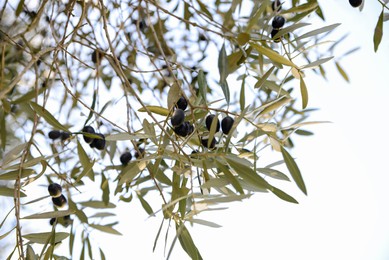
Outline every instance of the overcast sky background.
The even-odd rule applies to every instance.
[[[190,228],[192,236],[204,259],[255,259],[278,260],[284,259],[315,260],[323,259],[384,260],[389,259],[389,186],[388,154],[389,140],[388,106],[389,90],[388,76],[389,70],[389,36],[388,23],[384,24],[384,36],[378,54],[373,51],[373,33],[382,6],[376,1],[366,1],[363,12],[351,7],[347,0],[325,0],[320,2],[328,24],[342,22],[336,33],[340,36],[350,31],[349,36],[341,46],[346,51],[356,46],[362,47],[359,51],[341,60],[341,64],[346,70],[351,80],[350,85],[344,81],[333,66],[329,65],[328,82],[312,76],[305,78],[309,91],[309,106],[320,108],[319,112],[315,113],[310,120],[327,120],[334,123],[313,126],[305,128],[316,133],[313,137],[294,139],[297,147],[290,152],[296,158],[308,189],[308,197],[303,196],[294,186],[286,189],[301,203],[297,205],[287,203],[270,194],[258,194],[243,202],[232,204],[228,210],[200,213],[199,218],[214,221],[224,227],[217,229],[196,225],[194,229]],[[103,247],[109,259],[118,259],[126,255],[134,259],[163,259],[163,249],[164,233],[162,233],[156,252],[152,253],[153,242],[161,221],[160,217],[148,219],[140,205],[137,201],[128,205],[122,205],[123,213],[119,215],[121,222],[116,228],[125,234],[125,237],[105,236]],[[177,243],[170,259],[190,259]]]

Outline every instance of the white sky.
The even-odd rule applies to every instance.
[[[308,197],[303,197],[296,187],[288,190],[301,204],[296,205],[287,203],[270,194],[258,194],[243,202],[233,204],[226,210],[200,214],[199,218],[216,222],[224,227],[216,229],[197,225],[194,229],[190,228],[192,236],[204,259],[255,259],[278,260],[284,259],[315,260],[323,259],[384,260],[389,259],[389,189],[388,152],[384,150],[389,147],[388,134],[389,123],[387,117],[388,110],[389,84],[386,80],[389,66],[389,35],[388,24],[384,24],[384,36],[377,55],[373,50],[373,32],[381,9],[377,1],[368,1],[362,13],[350,6],[347,0],[329,0],[320,2],[328,23],[343,23],[337,30],[340,36],[350,31],[348,39],[342,45],[347,50],[360,45],[361,50],[343,59],[341,63],[352,80],[348,85],[330,65],[326,67],[330,69],[328,83],[313,76],[306,79],[310,97],[308,106],[321,108],[310,120],[332,120],[332,124],[312,126],[308,128],[316,134],[312,137],[294,139],[297,147],[290,152],[296,158],[305,180],[308,190]],[[163,249],[164,233],[162,233],[156,252],[152,253],[153,242],[161,221],[160,217],[148,219],[139,202],[123,205],[125,212],[120,214],[122,223],[115,227],[126,235],[123,237],[104,236],[107,243],[102,244],[108,259],[118,259],[126,255],[134,259],[163,259]],[[177,243],[170,259],[190,259]]]

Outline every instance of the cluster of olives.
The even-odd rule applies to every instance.
[[[234,119],[232,117],[228,116],[224,117],[221,123],[221,125],[219,119],[213,114],[211,114],[206,117],[206,127],[210,132],[213,121],[216,120],[216,127],[215,131],[216,133],[220,131],[220,125],[222,130],[223,134],[228,135],[234,123]],[[203,138],[202,137],[201,142],[203,146],[211,149],[215,147],[216,143],[216,139],[214,137],[209,143],[209,138]]]
[[[53,204],[59,208],[61,208],[65,206],[67,202],[67,201],[66,197],[62,194],[62,186],[56,183],[51,183],[48,187],[48,189],[49,193],[52,198],[52,200]]]
[[[99,136],[101,138],[94,138],[87,136],[84,133],[83,137],[85,142],[89,144],[91,148],[95,148],[99,150],[103,150],[104,149],[106,144],[105,137],[104,135],[100,133],[96,133],[93,127],[91,126],[85,126],[82,130],[82,132],[91,134]]]
[[[67,202],[67,201],[66,197],[62,194],[62,186],[56,183],[51,183],[48,187],[48,189],[49,193],[52,198],[53,203],[56,207],[61,208],[65,206]],[[58,219],[58,222],[65,226],[65,227],[69,225],[71,222],[70,215],[68,215]],[[55,218],[51,218],[50,221],[50,225],[53,225],[57,219]]]
[[[70,217],[70,215],[68,215],[58,218],[51,218],[49,222],[51,224],[49,225],[53,225],[57,220],[57,223],[59,223],[65,227],[66,227],[71,224],[73,220]]]
[[[128,151],[121,154],[120,158],[120,162],[121,162],[123,166],[127,165],[132,158],[133,157],[131,153],[131,152]],[[143,157],[145,154],[145,150],[143,148],[139,148],[138,146],[139,153],[137,150],[134,155],[137,160],[139,157]]]
[[[222,132],[226,135],[228,135],[233,125],[234,121],[234,120],[232,117],[228,116],[225,117],[224,117],[221,123]],[[216,120],[216,131],[214,132],[219,132],[220,128],[220,122],[218,118],[214,119],[215,118],[215,114],[211,114],[207,116],[206,121],[206,126],[209,132],[211,129],[211,127],[213,120]]]
[[[187,101],[185,97],[181,96],[176,103],[175,106],[176,109],[171,117],[171,124],[173,127],[175,133],[180,136],[185,137],[193,133],[194,129],[194,127],[189,121],[185,121],[185,112],[184,112],[188,105]]]
[[[53,130],[48,133],[48,137],[53,140],[55,140],[59,138],[63,141],[69,139],[71,135],[69,132],[65,132],[57,130]]]
[[[351,6],[357,8],[355,7],[359,7],[362,3],[363,0],[349,0],[349,2]]]
[[[281,41],[281,37],[279,37],[275,38],[275,36],[281,29],[284,26],[285,22],[285,18],[282,16],[278,15],[273,18],[272,25],[273,28],[271,32],[271,36],[274,41],[275,42],[279,42]]]

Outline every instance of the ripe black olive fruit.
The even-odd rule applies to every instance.
[[[60,208],[64,206],[65,206],[65,205],[67,202],[67,200],[65,196],[63,195],[58,196],[60,197],[52,197],[52,201],[54,205]]]
[[[176,127],[174,127],[174,132],[179,136],[186,137],[188,134],[188,128],[186,122],[184,122],[184,123]]]
[[[211,114],[207,116],[206,121],[206,126],[208,130],[209,131],[210,131],[212,123],[213,120],[215,116],[214,114]],[[219,132],[220,128],[220,122],[218,118],[215,120],[217,120],[216,127],[216,132]]]
[[[61,132],[57,130],[53,130],[48,133],[48,137],[53,140],[58,139],[60,136],[61,138]]]
[[[91,126],[85,126],[82,130],[82,132],[93,134],[95,134],[95,131],[93,127]],[[83,135],[83,138],[85,142],[89,144],[93,142],[94,138],[89,137],[85,135]]]
[[[95,138],[90,145],[91,148],[95,148],[99,150],[103,150],[104,149],[106,144],[105,137],[104,135],[100,133],[96,133],[96,135],[101,137],[101,139]]]
[[[212,140],[209,146],[208,145],[208,138],[204,138],[200,140],[202,141],[201,142],[203,146],[209,148],[209,149],[213,149],[215,147],[216,143],[216,139],[214,137]]]
[[[350,5],[356,8],[357,7],[358,7],[362,4],[362,0],[349,0]]]
[[[53,225],[55,223],[56,219],[57,218],[51,218],[49,223],[51,224],[49,225]]]
[[[61,140],[64,141],[70,138],[70,133],[66,132],[61,132]]]
[[[199,41],[206,41],[207,39],[204,34],[200,34],[199,37]]]
[[[48,187],[48,189],[50,196],[54,197],[58,197],[61,196],[62,192],[62,188],[61,185],[60,185],[56,183],[51,183]]]
[[[135,157],[138,159],[140,156],[141,153],[142,158],[145,154],[145,150],[142,148],[138,148],[140,153],[140,155],[137,150],[135,153]]]
[[[188,129],[188,135],[192,134],[194,131],[194,126],[188,122],[187,121]]]
[[[273,29],[271,32],[271,36],[274,41],[275,42],[277,43],[281,41],[281,37],[276,37],[275,39],[275,35],[280,31],[277,29]]]
[[[100,50],[94,50],[91,57],[93,63],[100,63],[103,57],[103,55]]]
[[[275,0],[277,1],[273,1],[272,4],[272,10],[274,11],[278,10],[276,11],[280,11],[282,7],[281,1],[279,0]]]
[[[223,118],[221,125],[223,133],[227,135],[228,135],[234,123],[234,119],[232,117],[228,116],[224,117],[226,118]]]
[[[127,165],[128,163],[132,158],[132,154],[130,152],[127,152],[123,153],[120,157],[120,161],[122,164],[123,165]]]
[[[183,110],[181,109],[176,109],[173,114],[171,118],[171,123],[173,126],[174,127],[180,126],[183,123],[185,118],[185,114]]]
[[[184,137],[185,137],[191,134],[194,130],[194,126],[187,121],[185,122],[179,126],[174,128],[174,132],[178,135]]]
[[[272,27],[276,29],[278,29],[284,26],[285,22],[285,18],[282,16],[275,16],[273,19],[272,23]]]
[[[185,110],[187,108],[188,104],[186,99],[184,98],[186,97],[181,96],[176,103],[176,107],[180,109]]]

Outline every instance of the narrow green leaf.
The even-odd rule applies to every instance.
[[[298,41],[305,38],[313,36],[324,33],[330,31],[331,31],[340,25],[340,23],[336,23],[338,24],[334,24],[317,29],[304,34],[296,38],[295,41]]]
[[[225,81],[228,75],[228,70],[227,65],[228,63],[227,56],[225,48],[225,44],[224,43],[219,53],[218,62],[218,66],[220,77],[220,82],[221,82]]]
[[[204,203],[210,205],[214,204],[227,203],[239,201],[241,201],[244,199],[251,197],[252,194],[243,194],[239,195],[227,195],[229,196],[219,195],[212,198],[208,198],[200,201],[197,202],[199,203]]]
[[[23,10],[23,8],[25,0],[20,0],[17,7],[15,12],[15,16],[18,17]]]
[[[94,112],[93,111],[95,108],[95,106],[97,98],[97,91],[94,91],[93,95],[92,104],[90,108],[91,108],[91,109],[85,122],[85,125],[87,125],[89,121],[92,117]]]
[[[1,235],[0,236],[0,240],[1,240],[8,236],[16,227],[16,226],[7,232]]]
[[[240,109],[243,110],[244,110],[245,106],[245,100],[246,96],[245,91],[245,86],[246,76],[244,76],[242,81],[240,95]]]
[[[302,108],[305,109],[308,103],[308,93],[306,85],[304,80],[301,74],[300,75],[300,88],[302,99]]]
[[[35,253],[32,247],[30,246],[32,245],[27,245],[26,260],[34,260],[38,259],[38,258]]]
[[[206,96],[208,87],[205,75],[203,71],[204,70],[200,70],[198,74],[198,80],[199,90],[200,94],[206,104]]]
[[[153,215],[153,211],[154,212],[150,205],[149,204],[143,197],[143,196],[138,194],[138,197],[142,206],[146,212],[150,215]]]
[[[250,39],[250,34],[246,33],[239,33],[237,37],[237,40],[239,45],[243,45],[247,43]]]
[[[4,155],[2,159],[2,165],[1,167],[6,170],[9,169],[6,167],[5,166],[18,158],[23,150],[26,148],[27,144],[25,143],[23,143],[12,148],[11,150],[4,154]]]
[[[37,96],[37,94],[39,95],[45,91],[47,89],[43,87],[38,89],[38,94],[35,89],[32,90],[28,92],[22,96],[10,102],[13,104],[18,104],[23,103],[29,101]]]
[[[298,201],[294,199],[294,198],[283,191],[273,186],[272,187],[270,190],[271,192],[281,199],[286,201],[289,202],[298,204]]]
[[[278,63],[293,67],[295,67],[295,65],[288,59],[274,51],[266,47],[261,46],[251,41],[250,43],[252,47],[254,47],[257,51],[263,55],[268,57],[271,60]]]
[[[300,69],[314,68],[315,67],[319,66],[324,63],[334,58],[332,55],[331,57],[323,58],[310,63],[306,65],[300,67]]]
[[[81,222],[86,223],[88,223],[88,218],[85,213],[81,210],[79,210],[76,204],[70,199],[68,199],[69,210],[70,209],[71,209],[75,211],[75,214]]]
[[[157,233],[156,237],[155,238],[153,247],[153,251],[154,253],[157,243],[157,242],[159,238],[163,225],[165,219],[163,218],[162,217],[162,221]]]
[[[169,110],[165,108],[158,106],[145,106],[147,107],[145,108],[143,107],[137,110],[140,112],[147,112],[146,108],[151,112],[152,113],[153,113],[164,116],[168,116],[169,114]]]
[[[205,15],[209,17],[210,18],[214,17],[213,16],[209,10],[208,10],[206,5],[199,0],[197,0],[198,5],[199,4],[201,12],[202,10],[202,15]]]
[[[344,79],[348,82],[349,82],[349,78],[345,71],[344,70],[337,61],[336,63],[335,61],[335,65],[336,65],[338,71]]]
[[[85,260],[85,243],[82,243],[82,249],[80,255],[80,260]]]
[[[59,122],[50,112],[43,107],[34,102],[30,102],[30,105],[37,114],[45,119],[47,123],[48,123],[55,128],[54,129],[60,130],[64,131],[69,132],[68,128],[67,128],[60,123]]]
[[[104,173],[102,172],[101,174],[102,178],[100,187],[102,191],[102,200],[105,206],[107,206],[109,205],[110,191],[109,186],[109,182],[107,178],[106,178]]]
[[[228,84],[226,78],[227,80],[228,74],[228,63],[227,56],[225,48],[225,44],[224,43],[219,53],[218,62],[218,66],[220,77],[219,83],[221,87],[227,103],[228,105],[230,101],[230,93]]]
[[[283,157],[283,158],[290,173],[295,182],[302,192],[307,195],[307,192],[306,187],[299,169],[293,158],[290,155],[285,149],[285,148],[281,146],[281,150]]]
[[[94,174],[92,169],[94,164],[94,161],[91,162],[83,147],[79,141],[77,139],[77,148],[79,159],[83,168],[83,170],[81,174],[78,177],[76,181],[77,182],[79,182],[82,178],[83,177],[88,174],[89,178],[92,180],[94,180]]]
[[[6,122],[5,117],[6,115],[4,111],[0,111],[0,140],[1,148],[4,152],[6,146],[7,140],[7,135]]]
[[[308,23],[296,23],[284,28],[282,28],[275,36],[274,34],[274,38],[277,38],[287,34],[294,31],[298,29],[312,24]]]
[[[85,207],[95,208],[97,209],[114,208],[116,207],[116,205],[112,203],[108,203],[108,205],[107,205],[102,201],[87,201],[83,202],[80,202],[79,204]]]
[[[18,178],[19,174],[19,170],[12,170],[14,171],[7,172],[3,174],[0,175],[0,180],[16,180]],[[24,178],[29,176],[35,173],[36,172],[32,169],[23,169],[21,172],[21,178]]]
[[[40,213],[34,214],[21,218],[22,219],[39,219],[56,218],[63,217],[72,214],[76,213],[75,212],[74,210],[65,210],[63,211],[55,211]]]
[[[52,232],[44,232],[40,233],[33,233],[21,236],[24,238],[28,240],[33,243],[44,244],[46,244],[48,240],[52,237]],[[56,232],[55,235],[55,243],[56,243],[60,242],[65,239],[69,236],[69,233],[63,232]]]
[[[218,178],[212,178],[207,181],[201,185],[201,188],[206,189],[215,188],[219,188],[224,187],[229,184],[231,184],[230,181],[229,182],[227,178],[222,178],[216,177]]]
[[[313,132],[305,130],[299,129],[298,128],[295,132],[295,134],[301,135],[304,136],[309,136],[313,135]]]
[[[226,159],[228,163],[241,178],[250,184],[258,188],[262,189],[266,189],[270,188],[270,185],[260,176],[255,172],[253,168],[248,166],[249,161],[246,160],[241,158],[235,157],[237,156],[227,155]]]
[[[272,66],[257,82],[254,87],[255,88],[261,88],[268,78],[272,73],[275,68],[275,66]]]
[[[282,12],[284,13],[290,13],[307,12],[316,9],[318,7],[318,3],[315,1],[311,1],[295,7],[293,7],[288,10]]]
[[[383,25],[384,13],[384,9],[382,9],[382,11],[380,15],[375,28],[373,40],[374,42],[374,51],[377,52],[379,46],[382,39],[383,31]]]
[[[113,216],[116,216],[116,214],[109,212],[100,212],[98,213],[97,213],[89,217],[90,218],[105,218]]]
[[[3,226],[6,220],[13,210],[14,210],[15,206],[12,208],[11,209],[7,214],[6,214],[4,218],[0,224],[0,231]],[[5,213],[4,210],[3,213]]]
[[[135,134],[123,133],[117,133],[119,134],[114,134],[106,136],[105,139],[107,141],[120,141],[135,140],[147,138],[149,138],[151,137],[145,134],[139,133]]]
[[[256,170],[261,173],[272,178],[280,180],[289,181],[291,181],[290,180],[287,175],[277,170],[269,168],[257,168]]]
[[[230,94],[229,87],[227,81],[224,81],[220,83],[220,85],[222,89],[224,95],[227,103],[227,105],[229,105],[230,99]]]
[[[101,248],[99,248],[100,252],[101,259],[100,257],[101,260],[106,260],[104,253]]]
[[[0,186],[0,196],[13,197],[14,197],[14,190],[13,188],[9,188],[5,186]],[[27,195],[21,191],[20,192],[20,196],[22,197],[26,197]]]
[[[185,251],[191,258],[193,260],[202,260],[202,255],[201,257],[200,253],[195,245],[193,240],[189,232],[186,228],[184,224],[182,223],[178,224],[178,222],[176,225],[177,235],[180,243],[182,247]]]
[[[292,100],[289,98],[285,97],[281,97],[275,100],[270,102],[263,105],[262,105],[259,109],[263,110],[258,114],[260,115],[267,114],[265,113],[270,113],[276,110],[286,104],[290,102]]]
[[[111,234],[118,235],[123,235],[120,232],[110,226],[106,225],[89,224],[89,226],[100,231]]]
[[[119,181],[118,185],[121,185],[127,182],[131,182],[135,176],[145,169],[148,163],[148,161],[138,161],[140,162],[133,161],[135,162],[130,162],[122,171],[119,176]]]
[[[217,158],[216,163],[217,167],[223,172],[226,178],[232,185],[236,190],[238,192],[241,194],[244,194],[244,192],[238,180],[230,171],[227,166],[222,163],[219,158]]]
[[[214,228],[218,228],[222,227],[222,226],[216,223],[209,221],[201,219],[196,219],[190,218],[192,219],[187,219],[187,221],[193,224],[198,224],[203,225]]]
[[[147,120],[148,119],[144,119],[143,122],[143,129],[146,135],[149,135],[151,140],[154,144],[157,144],[156,134],[155,130],[154,125],[150,124]]]
[[[265,11],[267,7],[267,5],[265,4],[261,4],[260,6],[250,18],[247,24],[246,31],[247,32],[249,33],[254,26],[258,25],[258,21],[262,18],[261,17]]]
[[[166,113],[167,110],[167,114],[165,115],[166,117],[169,113],[169,112],[173,107],[176,103],[179,98],[181,97],[182,93],[181,89],[177,82],[174,82],[172,86],[170,88],[168,94],[167,101],[167,105],[168,109],[162,108],[162,109],[157,107],[150,109],[150,107],[146,106],[151,112],[156,113],[162,115],[161,113]],[[156,111],[152,111],[152,109],[156,109]],[[138,110],[138,111],[143,112],[143,111]]]
[[[228,70],[228,74],[230,74],[234,72],[238,69],[240,65],[239,61],[242,59],[243,55],[242,49],[241,51],[240,49],[236,52],[234,52],[227,56]]]

